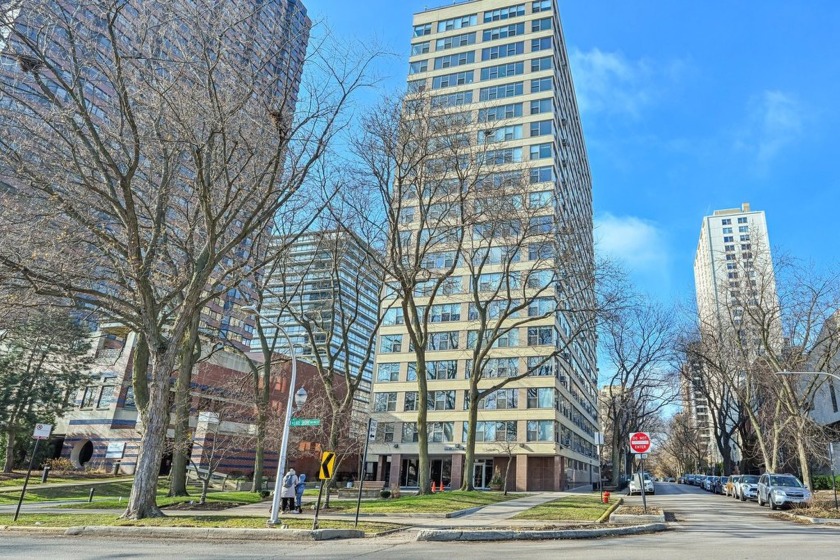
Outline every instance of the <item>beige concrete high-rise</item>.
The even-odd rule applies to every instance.
[[[580,279],[586,274],[590,279],[594,268],[592,190],[588,160],[556,1],[472,0],[429,9],[414,15],[410,50],[409,91],[430,94],[434,102],[472,114],[479,139],[492,137],[496,153],[523,169],[529,194],[544,196],[545,228],[563,248],[563,258],[548,256],[549,268],[556,273],[556,286],[549,290],[550,314],[516,330],[492,351],[494,372],[485,377],[511,377],[531,370],[532,359],[553,355],[546,365],[480,401],[475,463],[471,472],[465,472],[464,454],[469,403],[465,403],[470,340],[476,322],[470,320],[470,290],[454,290],[444,298],[446,309],[436,316],[434,331],[447,336],[446,344],[427,353],[435,365],[434,377],[429,379],[429,444],[431,480],[456,488],[468,476],[476,488],[487,488],[513,455],[508,481],[515,490],[554,490],[589,483],[599,477],[594,435],[598,430],[596,347],[594,329],[582,328],[583,318],[569,309],[592,309],[595,292]],[[414,361],[399,309],[391,308],[381,329],[373,391],[373,417],[379,422],[377,438],[370,446],[368,474],[393,486],[416,487],[419,467],[416,428]],[[467,267],[458,267],[458,286],[469,286],[471,281]],[[519,262],[517,272],[528,263]],[[575,290],[562,287],[574,283]]]

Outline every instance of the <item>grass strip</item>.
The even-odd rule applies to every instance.
[[[599,495],[580,495],[565,497],[539,505],[520,513],[513,517],[513,519],[551,521],[597,521],[610,506],[601,502]]]
[[[110,514],[26,514],[21,514],[17,522],[13,522],[13,515],[0,515],[0,525],[17,526],[62,527],[85,526],[128,526],[151,527],[187,527],[210,528],[249,528],[266,529],[266,517],[210,516],[197,516],[193,517],[179,516],[152,518],[140,520],[124,520]],[[372,535],[398,528],[397,524],[360,522],[358,529]],[[281,517],[282,523],[293,529],[312,529],[312,519]],[[323,529],[353,529],[353,521],[330,520],[319,520],[319,527]]]
[[[501,493],[495,492],[469,491],[452,491],[420,496],[416,495],[385,499],[363,500],[359,510],[364,513],[447,513],[475,507],[484,506],[521,497],[524,495],[511,495],[505,496]],[[356,500],[331,500],[329,512],[355,511]]]

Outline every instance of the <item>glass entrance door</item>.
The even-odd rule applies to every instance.
[[[473,473],[473,486],[477,489],[485,489],[489,487],[493,474],[493,459],[477,459],[474,464]]]

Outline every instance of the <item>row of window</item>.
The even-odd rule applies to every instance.
[[[525,71],[525,63],[520,61],[512,63],[491,66],[480,68],[480,81],[488,81],[522,75]],[[471,84],[474,82],[474,70],[470,70],[432,77],[432,89],[441,89]],[[553,69],[553,56],[532,59],[529,64],[530,72],[539,72]],[[428,71],[428,60],[423,60],[410,63],[409,74],[413,74]],[[547,88],[539,80],[533,80],[531,92],[544,91],[551,91],[551,78]],[[519,83],[520,90],[523,84]],[[521,95],[521,91],[517,94]]]
[[[488,301],[484,306],[480,307],[473,303],[466,304],[468,307],[467,320],[472,321],[479,320],[481,313],[485,313],[488,319],[494,320],[505,314],[509,317],[516,318],[522,316],[519,311],[511,311],[522,304],[517,300],[505,300]],[[459,321],[462,319],[462,303],[457,303],[433,304],[429,310],[429,322],[436,323]],[[525,311],[529,317],[547,317],[557,309],[556,302],[553,297],[540,297],[530,302]],[[402,308],[390,308],[383,315],[383,326],[392,326],[404,323],[404,316]],[[425,314],[425,308],[421,305],[418,309],[418,313]],[[551,270],[545,276],[550,280],[553,275]]]
[[[745,217],[741,217],[737,218],[737,223],[740,224],[747,224],[748,222],[747,218]],[[732,225],[732,221],[731,217],[726,219],[722,219],[721,222],[722,225]]]
[[[749,226],[739,226],[738,228],[738,232],[741,233],[748,233],[749,231]],[[724,227],[723,229],[723,233],[724,235],[733,233],[733,228],[731,227]]]
[[[492,358],[484,361],[481,371],[481,375],[484,379],[515,377],[526,372],[533,377],[544,377],[553,376],[554,369],[552,358],[543,356],[532,356],[527,358],[527,370],[520,370],[520,358]],[[457,360],[426,361],[427,372],[426,376],[428,381],[457,379]],[[382,363],[378,365],[376,380],[383,383],[400,381],[400,361],[390,363]],[[406,382],[416,381],[416,363],[408,362],[406,368]],[[464,368],[464,378],[470,378],[473,368],[473,360],[466,360]]]
[[[519,408],[519,389],[500,389],[479,401],[478,410],[506,410]],[[558,389],[550,388],[529,388],[525,389],[527,409],[557,409],[561,398]],[[428,391],[427,410],[431,411],[450,410],[455,410],[455,404],[456,390],[445,390],[441,391]],[[397,412],[398,392],[377,392],[374,399],[374,412]],[[418,406],[418,392],[404,392],[403,411],[416,411]],[[463,409],[468,411],[470,407],[469,391],[464,390]]]
[[[447,331],[443,332],[428,333],[427,351],[439,351],[456,350],[460,348],[460,331]],[[556,332],[554,326],[544,326],[540,327],[527,327],[527,333],[526,346],[554,346],[556,337]],[[502,334],[493,335],[485,331],[485,340],[494,339],[491,346],[495,348],[516,347],[520,346],[518,328],[514,328]],[[380,336],[380,353],[384,354],[404,352],[403,334],[390,334]],[[477,346],[478,338],[478,331],[467,330],[466,349],[472,349]],[[408,346],[409,353],[414,350],[412,342]]]
[[[525,23],[517,23],[484,30],[482,34],[482,41],[487,42],[520,36],[525,34]],[[476,32],[468,32],[435,40],[435,48],[436,52],[454,48],[458,48],[475,44],[477,37]],[[439,33],[441,25],[445,28],[441,31],[450,31],[472,26],[470,16],[443,21],[438,23]],[[535,20],[531,23],[531,32],[540,32],[552,29],[552,17]],[[412,43],[411,56],[430,53],[431,41]],[[414,27],[414,37],[422,37],[432,34],[432,24],[422,24]],[[534,50],[545,50],[544,43],[540,43],[539,48]]]
[[[480,442],[507,441],[518,441],[517,421],[481,421],[476,424],[476,439]],[[417,424],[413,422],[404,422],[399,429],[397,422],[378,422],[376,437],[376,443],[386,443],[397,442],[396,435],[398,428],[401,433],[400,443],[414,443],[418,441],[417,432]],[[526,441],[530,442],[549,441],[558,441],[556,435],[558,431],[555,420],[528,420],[526,424]],[[454,443],[454,430],[455,422],[428,422],[427,427],[428,440],[433,443]],[[468,423],[463,422],[462,442],[467,442]]]

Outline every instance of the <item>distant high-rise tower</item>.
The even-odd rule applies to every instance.
[[[747,202],[739,208],[714,211],[712,215],[704,217],[694,264],[697,309],[701,334],[712,335],[724,344],[738,337],[740,346],[757,357],[762,351],[763,345],[755,338],[762,335],[756,331],[758,318],[753,317],[750,309],[777,310],[777,294],[767,226],[764,212],[752,210]],[[690,392],[698,391],[702,379],[707,400],[700,406],[692,407],[693,419],[696,427],[708,426],[709,431],[715,429],[708,421],[711,407],[725,412],[734,398],[724,383],[714,383],[714,376],[701,375],[704,364],[692,363]],[[775,344],[781,346],[781,328],[777,321],[770,325],[769,333],[775,340]],[[734,420],[722,412],[718,416],[718,429],[725,429]],[[709,460],[714,463],[719,457],[718,450],[711,445]]]
[[[510,276],[539,260],[558,277],[539,302],[516,317],[539,316],[538,323],[515,327],[490,350],[484,377],[516,377],[548,355],[550,360],[526,377],[513,381],[476,404],[466,402],[470,366],[477,333],[469,286],[492,282],[498,271],[473,279],[466,263],[454,268],[452,287],[433,309],[434,339],[427,351],[430,382],[428,424],[431,479],[455,489],[467,477],[478,488],[485,488],[504,471],[510,454],[515,458],[508,477],[515,490],[555,490],[597,479],[597,458],[594,436],[598,429],[596,347],[595,334],[578,311],[593,308],[594,292],[588,280],[594,268],[592,189],[588,160],[556,1],[474,0],[426,10],[414,15],[410,53],[409,92],[424,92],[436,107],[454,107],[473,124],[480,142],[494,142],[493,160],[522,169],[529,207],[541,209],[531,225],[556,241],[557,250],[544,255],[522,250]],[[418,485],[418,460],[415,364],[401,310],[397,304],[388,310],[381,330],[373,403],[379,431],[369,455],[376,478],[409,487]],[[475,461],[471,472],[463,472],[469,406],[479,407]],[[496,301],[515,301],[510,292],[496,296]]]

